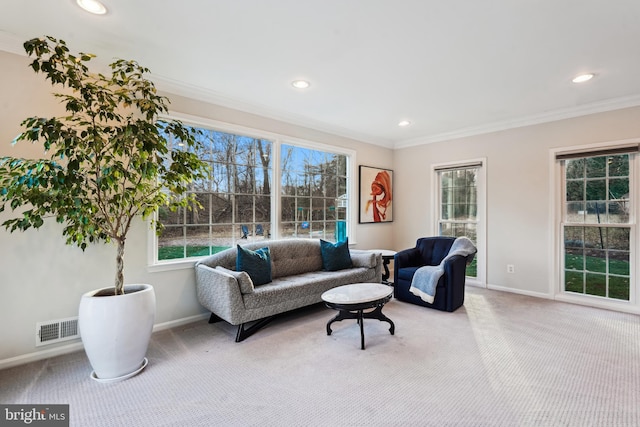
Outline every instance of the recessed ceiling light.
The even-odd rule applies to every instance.
[[[398,126],[403,127],[409,126],[411,123],[411,122],[407,120],[403,120],[399,122],[398,121]]]
[[[309,87],[310,85],[311,84],[307,81],[303,80],[295,80],[292,82],[292,86],[299,89],[305,89]]]
[[[101,15],[106,14],[107,10],[103,4],[97,0],[76,0],[77,4],[84,10],[93,14]]]
[[[587,74],[583,74],[579,75],[572,79],[572,82],[576,83],[580,83],[585,82],[593,78],[595,74],[591,73],[585,73]]]

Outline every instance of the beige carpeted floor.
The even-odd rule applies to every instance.
[[[76,353],[0,371],[0,403],[69,403],[71,426],[355,426],[361,425],[402,426],[640,426],[640,317],[632,315],[468,287],[464,307],[451,314],[391,300],[382,311],[396,323],[396,334],[390,336],[387,323],[365,319],[366,350],[359,349],[359,330],[354,320],[333,323],[334,334],[326,336],[325,324],[336,312],[319,305],[281,317],[242,343],[234,343],[235,328],[225,323],[209,324],[204,321],[154,334],[148,353],[150,364],[141,374],[121,383],[103,385],[89,379],[90,367],[83,352]]]

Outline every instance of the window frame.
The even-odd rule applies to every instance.
[[[620,224],[616,223],[602,224],[602,228],[629,228],[629,250],[630,254],[629,277],[630,284],[629,295],[629,300],[624,300],[587,294],[582,294],[564,290],[565,255],[564,238],[565,227],[577,226],[596,227],[598,224],[565,222],[565,195],[566,189],[565,168],[563,161],[571,156],[579,158],[588,157],[594,152],[596,156],[605,155],[607,150],[615,150],[634,145],[640,144],[640,138],[631,139],[568,147],[556,148],[549,150],[551,170],[550,188],[553,199],[550,216],[551,222],[551,234],[550,267],[549,294],[553,299],[596,307],[628,312],[638,313],[639,271],[639,264],[636,260],[640,251],[638,244],[640,230],[637,223],[640,194],[640,186],[637,182],[640,178],[640,153],[631,153],[629,160],[629,205],[630,209],[629,222]],[[575,156],[583,153],[585,156]]]
[[[476,199],[477,217],[476,226],[476,245],[477,249],[476,258],[477,268],[476,277],[467,276],[466,283],[474,286],[487,288],[486,271],[486,255],[487,247],[486,230],[487,182],[486,177],[487,161],[487,157],[482,157],[451,162],[431,164],[432,188],[432,210],[431,235],[439,235],[439,229],[441,210],[441,177],[440,172],[446,169],[450,170],[467,168],[474,166],[478,168],[476,188],[477,192]]]
[[[271,239],[279,239],[279,227],[281,211],[281,145],[289,145],[339,154],[347,156],[347,231],[350,245],[357,244],[356,228],[357,218],[357,208],[351,200],[355,200],[357,170],[356,151],[351,149],[308,140],[253,128],[181,113],[171,113],[158,116],[158,120],[178,120],[187,126],[201,127],[223,132],[259,139],[269,140],[273,143],[272,150],[271,219]],[[195,262],[205,257],[178,258],[165,260],[158,260],[158,239],[154,227],[148,227],[147,239],[148,255],[148,271],[153,272],[192,268]],[[157,211],[153,220],[157,221]]]
[[[282,222],[287,223],[291,221],[282,221],[282,208],[281,204],[283,195],[281,189],[283,168],[280,162],[282,158],[282,147],[286,145],[300,148],[326,152],[343,155],[347,158],[346,176],[347,180],[347,191],[346,195],[347,203],[347,219],[347,230],[348,234],[354,229],[349,220],[355,216],[352,211],[356,203],[349,202],[352,197],[356,183],[354,183],[355,164],[350,156],[342,152],[337,151],[335,147],[327,146],[322,147],[321,144],[312,143],[308,141],[299,140],[288,137],[284,137],[277,143],[278,159],[278,165],[277,169],[278,173],[278,192],[277,203],[278,225]],[[321,221],[311,219],[310,222],[313,224]],[[352,245],[351,237],[349,235],[349,241]],[[286,195],[288,198],[293,196]],[[313,196],[308,198],[312,200]],[[327,199],[321,196],[321,199]],[[280,227],[278,227],[278,232],[280,231]],[[281,235],[277,237],[283,238]],[[353,150],[347,150],[353,152]]]

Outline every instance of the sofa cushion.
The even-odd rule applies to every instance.
[[[247,273],[251,279],[254,286],[258,286],[263,285],[272,281],[270,252],[268,247],[261,248],[254,251],[249,249],[246,249],[239,245],[237,245],[236,267],[236,271],[243,271]]]
[[[217,266],[216,269],[221,271],[234,277],[237,281],[240,287],[241,294],[248,294],[254,292],[254,284],[247,272],[243,271],[238,271],[230,270],[226,268],[221,266]]]
[[[350,255],[347,238],[345,241],[333,243],[320,239],[322,260],[323,262],[323,269],[327,271],[335,271],[353,267]]]
[[[293,276],[288,276],[274,279],[272,283],[255,288],[255,292],[243,296],[244,305],[247,310],[259,310],[264,308],[287,304],[297,304],[296,301],[307,300],[306,305],[322,302],[321,296],[323,292],[341,285],[364,282],[371,282],[371,270],[364,268],[355,268],[338,271],[316,271]]]
[[[272,279],[301,274],[312,271],[322,271],[322,259],[319,240],[315,239],[302,239],[298,238],[275,241],[271,241],[265,244],[269,246],[272,263]]]

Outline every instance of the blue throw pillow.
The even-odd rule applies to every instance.
[[[237,244],[236,271],[245,271],[249,276],[255,286],[263,285],[272,281],[271,261],[269,248],[265,247],[254,251],[244,248]]]
[[[329,271],[335,271],[353,267],[348,245],[348,238],[344,241],[335,243],[335,244],[320,239],[321,249],[321,253],[323,264],[323,269]]]

